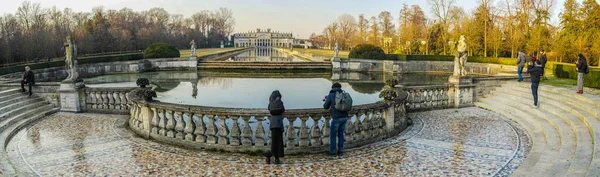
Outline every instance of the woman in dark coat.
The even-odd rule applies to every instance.
[[[576,62],[577,71],[578,75],[577,86],[578,92],[576,93],[583,94],[584,80],[584,75],[588,73],[589,72],[587,63],[586,59],[582,54],[578,54],[578,58]]]
[[[286,111],[283,103],[281,100],[282,96],[278,90],[274,90],[269,99],[269,103],[268,108],[270,112],[271,116],[270,120],[271,142],[271,151],[267,156],[266,154],[267,160],[266,158],[267,163],[271,163],[271,155],[275,157],[275,164],[279,164],[281,163],[279,158],[284,156],[283,131],[284,133],[283,126],[283,118],[282,114]]]

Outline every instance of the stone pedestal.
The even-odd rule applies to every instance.
[[[467,76],[449,76],[449,83],[451,87],[448,92],[449,102],[456,108],[473,106],[475,98],[475,86],[471,77]]]
[[[61,82],[60,87],[58,91],[59,95],[61,111],[70,112],[86,112],[85,101],[85,94],[82,89],[86,87],[83,82],[83,80],[66,80]]]
[[[191,70],[197,70],[198,68],[198,60],[196,56],[191,56],[189,59],[188,66],[190,71]]]

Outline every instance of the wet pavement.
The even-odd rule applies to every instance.
[[[262,157],[242,154],[222,153],[182,149],[142,139],[134,135],[124,125],[128,116],[116,115],[57,113],[29,128],[21,131],[12,139],[7,149],[12,162],[20,171],[27,172],[31,175],[52,176],[222,176],[451,176],[507,176],[520,164],[529,148],[529,141],[521,129],[511,122],[493,113],[477,108],[465,108],[460,110],[450,109],[408,114],[415,124],[401,134],[384,141],[361,147],[347,150],[344,157],[329,157],[319,154],[284,157],[282,165],[267,165]]]

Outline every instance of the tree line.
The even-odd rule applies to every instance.
[[[331,47],[338,41],[341,48],[347,50],[358,44],[367,43],[382,47],[386,53],[409,54],[454,55],[456,44],[461,35],[465,35],[468,48],[469,55],[473,56],[494,57],[516,57],[518,51],[522,51],[531,56],[539,56],[541,50],[549,51],[549,59],[562,62],[574,62],[577,54],[582,53],[588,58],[590,64],[598,66],[600,55],[600,6],[596,0],[583,0],[581,3],[575,0],[566,0],[564,4],[564,10],[558,14],[560,22],[557,26],[550,23],[550,11],[552,7],[557,5],[551,0],[477,0],[478,6],[470,12],[466,12],[462,7],[457,6],[456,0],[428,0],[429,7],[432,13],[433,18],[428,18],[420,6],[404,4],[396,17],[390,12],[384,11],[376,16],[366,17],[362,13],[356,18],[348,14],[344,14],[325,28],[321,34],[313,33],[309,38],[314,42],[322,46]]]
[[[6,14],[0,17],[0,64],[28,62],[38,58],[52,58],[64,56],[64,46],[66,36],[71,35],[77,43],[79,55],[111,52],[143,50],[152,43],[161,42],[172,44],[180,49],[189,48],[190,41],[194,39],[199,48],[214,47],[219,46],[221,41],[227,42],[234,29],[235,21],[232,10],[225,8],[220,8],[213,11],[203,10],[188,17],[178,14],[172,14],[161,8],[153,8],[145,11],[137,12],[127,8],[116,10],[106,10],[102,7],[96,7],[90,12],[75,12],[69,8],[61,10],[55,7],[49,8],[42,8],[39,3],[31,3],[26,1],[22,3],[14,14]]]

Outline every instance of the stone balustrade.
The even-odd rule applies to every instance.
[[[449,92],[452,86],[448,84],[442,85],[418,86],[402,87],[402,89],[408,93],[406,104],[406,108],[410,111],[419,111],[437,109],[442,109],[452,107],[453,104],[450,103],[451,99],[450,98]]]
[[[127,94],[131,104],[129,125],[132,130],[142,137],[189,148],[223,150],[237,152],[262,151],[270,148],[269,118],[270,114],[267,109],[255,109],[223,108],[182,105],[152,101],[146,101],[138,95],[141,89],[137,89]],[[346,126],[345,134],[347,147],[355,147],[378,141],[396,135],[407,127],[407,121],[404,106],[404,99],[399,99],[392,101],[382,101],[375,103],[355,106],[350,113],[350,118]],[[284,113],[284,122],[290,122],[284,129],[285,154],[299,153],[310,153],[327,151],[329,146],[330,126],[330,111],[323,109],[290,109]]]
[[[126,94],[131,91],[135,89],[135,87],[115,88],[92,88],[88,87],[83,90],[83,92],[85,95],[85,106],[88,112],[108,113],[121,114],[129,114],[129,109],[128,100]]]

